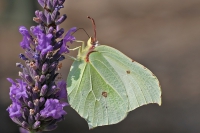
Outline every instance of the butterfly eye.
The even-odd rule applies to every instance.
[[[99,46],[99,42],[97,40],[94,46],[96,47]]]

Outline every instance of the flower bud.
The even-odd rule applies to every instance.
[[[40,92],[40,96],[45,96],[45,94],[46,94],[48,90],[48,87],[45,83],[45,85],[43,85]]]
[[[30,75],[26,74],[25,73],[25,78],[28,82],[29,84],[33,85],[34,83],[34,81]]]
[[[45,80],[45,75],[41,75],[39,81],[42,85],[43,84]]]
[[[65,57],[66,56],[62,55],[58,58],[58,61],[61,61],[65,59]]]
[[[64,20],[65,22],[65,20],[67,17],[65,14],[63,15],[56,21],[55,22],[56,25],[60,25]]]
[[[64,29],[62,27],[60,30],[56,32],[56,38],[57,38],[61,37],[64,32]]]
[[[22,127],[26,129],[30,128],[29,127],[29,124],[25,121],[22,122]]]
[[[57,62],[53,62],[50,66],[48,71],[50,72],[56,69],[58,64]]]
[[[40,10],[39,15],[40,20],[41,20],[45,23],[47,23],[47,19],[43,12],[41,11]]]
[[[52,10],[53,6],[51,2],[53,1],[51,0],[47,0],[46,3],[47,8],[50,10]]]
[[[40,120],[40,114],[38,112],[35,116],[35,120],[37,121]]]
[[[46,17],[47,19],[47,25],[50,25],[52,22],[50,13],[48,13]]]
[[[20,68],[24,68],[24,66],[20,63],[16,63],[16,66]]]
[[[34,113],[30,113],[29,117],[28,118],[28,123],[31,125],[33,125],[34,121],[35,123],[34,115],[33,117]]]
[[[53,34],[54,30],[55,29],[51,26],[48,30],[48,32],[49,34]],[[53,21],[53,20],[52,19],[52,21]]]
[[[58,42],[54,45],[53,50],[57,50],[58,49],[62,46],[63,42],[64,41],[60,41]]]
[[[29,59],[25,57],[25,55],[20,53],[19,57],[23,60],[25,61]]]
[[[45,5],[45,1],[47,0],[38,0],[38,2],[43,8]]]
[[[29,108],[33,108],[32,109],[34,108],[34,104],[30,101],[28,103]]]
[[[46,73],[48,70],[48,64],[46,63],[44,63],[42,67],[42,74],[46,74]]]
[[[64,5],[62,4],[66,1],[64,0],[58,0],[59,5]]]
[[[49,90],[47,94],[47,96],[49,96],[53,94],[57,91],[57,89],[56,85],[53,85]]]
[[[32,128],[35,129],[39,128],[41,123],[40,121],[37,121],[33,124]]]
[[[44,97],[40,97],[40,99],[39,103],[40,101],[39,105],[40,107],[44,105],[45,101],[45,98]]]
[[[52,5],[54,9],[58,4],[58,0],[53,0]]]
[[[58,10],[56,9],[52,12],[51,17],[52,21],[55,21],[57,19],[58,15]]]

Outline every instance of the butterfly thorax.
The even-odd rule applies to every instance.
[[[91,36],[87,42],[87,45],[86,46],[81,48],[77,58],[79,59],[77,60],[82,60],[86,62],[89,62],[89,57],[90,53],[95,52],[94,48],[95,50],[95,47],[99,46],[98,45],[98,40],[97,42],[94,38],[93,40],[93,36],[92,38]]]

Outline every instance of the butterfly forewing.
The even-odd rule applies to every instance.
[[[152,72],[142,65],[131,59],[119,51],[111,47],[103,45],[99,46],[95,50],[102,54],[103,58],[104,56],[105,58],[118,74],[125,86],[128,98],[129,104],[129,111],[130,111],[136,108],[145,104],[152,103],[156,103],[161,104],[161,90],[158,79],[155,76]]]

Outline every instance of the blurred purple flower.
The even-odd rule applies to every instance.
[[[9,115],[11,118],[16,117],[21,117],[22,115],[20,111],[21,107],[22,106],[18,103],[14,102],[7,108],[7,110],[9,113]]]

